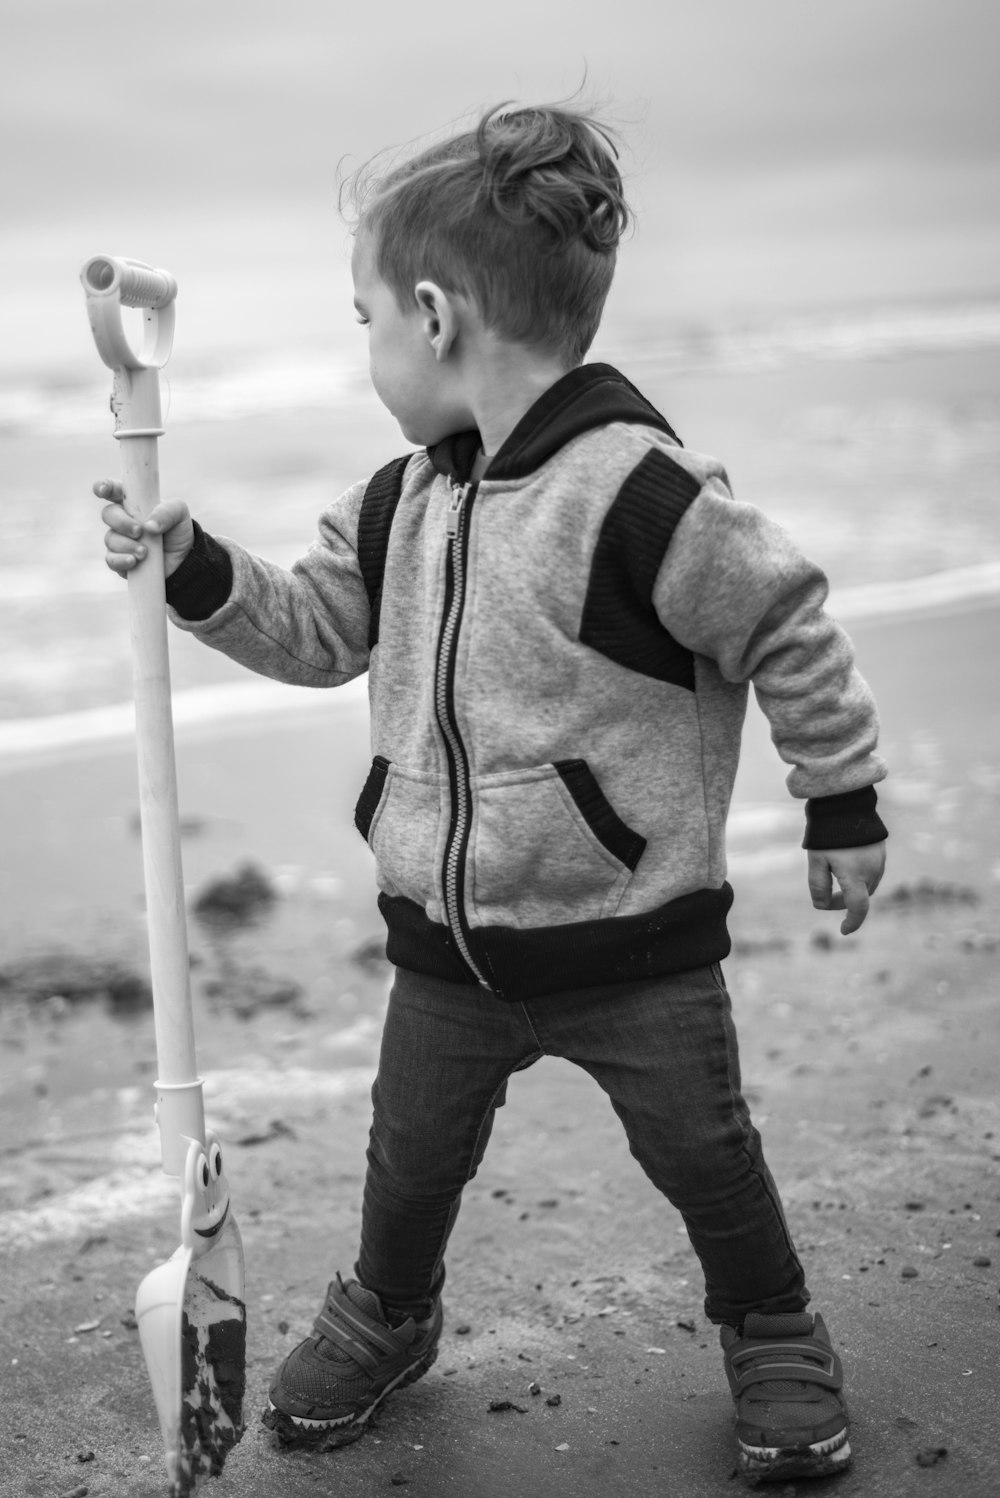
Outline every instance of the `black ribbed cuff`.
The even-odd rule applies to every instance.
[[[233,567],[228,551],[194,521],[194,544],[188,555],[166,582],[166,602],[184,620],[194,622],[206,620],[229,600],[233,583]]]
[[[851,792],[809,799],[806,803],[806,830],[802,845],[806,849],[820,850],[863,846],[887,839],[888,832],[876,809],[877,798],[874,786],[867,786]]]

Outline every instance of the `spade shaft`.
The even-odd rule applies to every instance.
[[[129,576],[128,585],[142,845],[157,1055],[156,1110],[164,1172],[179,1177],[183,1174],[190,1139],[206,1140],[202,1086],[197,1074],[190,986],[170,684],[162,541],[157,535],[146,535],[147,557]],[[176,283],[168,273],[129,259],[95,255],[84,266],[81,275],[89,318],[100,357],[113,373],[114,436],[120,443],[125,511],[143,521],[159,502],[158,439],[163,433],[158,370],[168,361],[172,344]],[[136,352],[126,335],[121,306],[142,307],[142,349]]]
[[[181,1246],[145,1277],[136,1294],[136,1318],[160,1422],[172,1498],[189,1498],[203,1476],[217,1476],[243,1431],[246,1325],[243,1252],[217,1138],[205,1128],[201,1081],[196,1072],[170,688],[162,540],[146,533],[147,557],[130,573],[128,586],[143,857],[158,1067],[156,1108],[164,1172],[181,1178]],[[88,313],[100,356],[113,372],[112,409],[121,450],[124,508],[137,520],[145,520],[159,501],[158,438],[163,433],[157,372],[170,355],[176,285],[167,273],[132,261],[97,255],[82,270]],[[136,353],[125,334],[121,306],[143,307],[143,349]]]

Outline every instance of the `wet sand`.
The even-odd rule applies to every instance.
[[[677,1216],[648,1185],[588,1078],[552,1060],[515,1079],[480,1176],[470,1185],[450,1251],[446,1333],[438,1363],[424,1380],[391,1400],[364,1441],[326,1457],[276,1452],[256,1419],[273,1366],[308,1328],[330,1274],[353,1260],[379,1021],[387,984],[368,856],[350,820],[367,761],[363,708],[349,707],[182,733],[179,748],[186,873],[193,893],[252,859],[280,895],[256,925],[227,933],[192,918],[193,982],[208,1114],[223,1140],[248,1262],[248,1432],[213,1491],[262,1498],[332,1491],[350,1498],[400,1485],[416,1495],[552,1498],[732,1494],[735,1451],[716,1331],[704,1319],[698,1268]],[[995,1447],[997,1271],[1000,1255],[997,983],[1000,796],[1000,709],[988,675],[1000,641],[1000,608],[990,605],[852,626],[861,665],[880,699],[885,747],[895,771],[880,799],[892,832],[890,871],[866,928],[848,942],[807,901],[798,825],[788,819],[782,774],[758,717],[750,721],[733,827],[734,953],[726,968],[741,1037],[745,1082],[812,1286],[844,1358],[855,1429],[852,1473],[790,1490],[886,1498],[922,1493],[988,1498],[1000,1485]],[[114,970],[143,973],[141,884],[131,749],[123,744],[3,769],[0,806],[5,833],[0,1009],[3,1356],[0,1374],[0,1473],[12,1494],[163,1493],[161,1444],[129,1307],[141,1276],[178,1243],[176,1188],[161,1175],[149,1110],[155,1063],[150,1016],[113,983]]]

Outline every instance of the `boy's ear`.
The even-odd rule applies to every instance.
[[[438,362],[444,360],[452,349],[459,331],[459,311],[455,297],[441,288],[438,284],[427,280],[421,280],[415,287],[414,294],[426,337]]]

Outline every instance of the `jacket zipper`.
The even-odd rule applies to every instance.
[[[463,960],[480,983],[489,986],[471,955],[462,900],[462,890],[471,824],[471,791],[468,761],[455,714],[454,687],[458,635],[465,602],[468,517],[476,491],[476,484],[454,484],[447,516],[448,547],[444,614],[438,649],[436,683],[436,712],[448,759],[452,814],[444,861],[444,891],[446,920]]]

